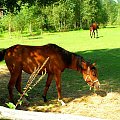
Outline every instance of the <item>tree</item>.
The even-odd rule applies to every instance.
[[[106,23],[113,24],[119,24],[120,14],[120,3],[117,4],[114,0],[51,0],[53,1],[49,0],[48,1],[44,0],[12,0],[14,1],[13,5],[9,6],[8,5],[8,9],[7,13],[9,13],[8,16],[12,16],[7,19],[7,15],[3,17],[5,21],[9,21],[5,23],[9,24],[4,27],[9,26],[9,31],[12,29],[21,31],[28,30],[32,34],[33,31],[41,31],[41,29],[49,31],[63,31],[77,29],[83,28],[84,29],[89,29],[90,24],[93,22],[102,23],[104,26],[108,24]],[[6,0],[1,0],[0,3],[4,4],[4,6],[9,4],[13,1],[9,0],[7,0],[6,4],[5,1]],[[14,21],[12,20],[14,15]]]
[[[118,14],[118,8],[117,3],[113,0],[108,0],[104,1],[104,6],[105,4],[107,14],[108,16],[108,20],[109,24],[114,24],[116,22]]]
[[[6,10],[12,13],[18,11],[20,11],[21,7],[22,6],[26,4],[28,4],[28,6],[31,6],[36,4],[40,6],[43,5],[45,6],[53,3],[58,1],[60,0],[1,0],[0,3],[0,5],[4,6],[4,7],[8,9]]]
[[[99,5],[98,1],[99,2],[98,0],[84,0],[82,3],[82,21],[83,27],[84,29],[88,29],[90,24],[95,21],[97,21],[97,17],[99,9],[98,3]]]
[[[106,7],[104,7],[104,1],[102,0],[84,0],[82,3],[82,9],[81,14],[83,29],[88,29],[91,23],[95,22],[100,23],[106,24],[108,20],[108,15],[106,11]]]
[[[118,1],[118,13],[117,17],[116,24],[120,25],[120,1]]]

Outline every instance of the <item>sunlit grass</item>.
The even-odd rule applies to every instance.
[[[111,28],[107,28],[103,29],[99,29],[99,38],[97,39],[95,38],[91,39],[89,35],[89,31],[87,30],[83,30],[66,32],[48,33],[44,33],[41,35],[35,35],[31,36],[23,34],[22,35],[18,33],[11,33],[11,38],[6,32],[3,36],[5,37],[0,37],[0,48],[5,48],[11,46],[15,44],[19,44],[36,45],[41,45],[49,43],[54,43],[59,45],[70,51],[76,52],[79,51],[89,50],[104,49],[119,48],[120,46],[119,38],[119,34],[120,28],[115,28],[109,29]]]
[[[57,93],[55,81],[53,80],[49,90],[48,93],[47,97],[49,101],[46,103],[44,103],[41,96],[42,96],[46,80],[46,78],[40,81],[40,83],[33,89],[28,93],[28,99],[30,103],[29,107],[27,107],[23,105],[24,109],[33,111],[52,112],[58,111],[65,113],[69,113],[71,114],[72,112],[76,114],[86,115],[86,114],[93,117],[93,112],[96,117],[98,117],[103,118],[100,116],[104,115],[108,115],[110,110],[111,111],[115,111],[117,112],[112,112],[112,114],[116,113],[120,114],[117,110],[119,105],[120,104],[116,103],[116,107],[112,102],[118,99],[119,99],[120,87],[120,38],[119,36],[120,32],[120,28],[107,28],[103,29],[99,29],[99,38],[90,38],[88,29],[83,31],[84,30],[66,32],[48,33],[44,33],[41,35],[35,35],[31,36],[28,34],[11,33],[11,37],[6,33],[0,36],[0,50],[4,48],[7,48],[11,46],[16,44],[37,45],[42,45],[50,43],[54,43],[72,52],[74,52],[78,54],[83,56],[86,60],[90,60],[92,62],[96,62],[96,67],[98,68],[99,80],[101,84],[101,88],[108,94],[106,97],[103,97],[91,95],[91,92],[89,91],[89,87],[83,79],[81,74],[75,71],[71,70],[65,70],[63,74],[62,75],[62,90],[63,100],[67,103],[69,108],[65,107],[66,110],[64,111],[63,107],[59,111],[60,106],[58,102],[57,101]],[[4,100],[6,103],[6,98],[8,93],[7,88],[7,84],[9,80],[10,76],[8,73],[1,72],[0,91],[1,95],[0,96],[0,105],[4,105]],[[23,89],[26,84],[26,83],[29,78],[28,74],[23,73],[22,77],[23,83]],[[112,94],[115,95],[115,100],[111,100],[114,98],[112,97],[108,96]],[[15,99],[17,102],[18,97],[16,92],[15,95]],[[3,62],[0,62],[0,66],[5,65],[3,60]],[[106,104],[108,112],[106,112]],[[3,67],[0,69],[4,71]],[[91,108],[89,111],[88,107]],[[72,107],[70,109],[69,106],[70,106]],[[111,107],[111,103],[113,104]],[[100,104],[96,104],[99,103],[100,101]],[[93,108],[90,107],[93,106]],[[87,112],[85,110],[86,108]],[[72,105],[77,105],[75,106]]]
[[[74,52],[83,56],[86,60],[90,60],[97,63],[97,66],[99,74],[99,79],[102,85],[103,84],[109,84],[109,91],[113,90],[114,91],[120,91],[119,88],[120,84],[119,83],[119,78],[120,72],[119,74],[120,64],[119,62],[120,58],[120,41],[119,34],[120,28],[107,28],[103,29],[99,29],[99,38],[90,38],[88,30],[82,30],[66,32],[46,33],[41,34],[43,35],[35,35],[31,36],[28,34],[11,33],[11,38],[8,33],[3,34],[0,38],[0,49],[7,48],[11,46],[16,44],[37,45],[42,45],[50,43],[53,43],[58,45],[72,52]],[[87,89],[88,90],[89,88],[83,80],[81,75],[76,72],[74,72],[70,70],[66,70],[62,76],[63,81],[62,86],[63,86],[64,96],[75,96],[79,94],[79,91]],[[52,99],[53,97],[57,96],[57,93],[55,89],[55,84],[53,81],[53,84],[49,92],[48,98]],[[37,95],[37,94],[42,92],[45,84],[45,79],[43,84],[42,82],[39,87],[39,92],[37,87],[36,89],[32,91]],[[4,62],[0,62],[0,66],[4,64]],[[55,93],[51,92],[55,91]]]

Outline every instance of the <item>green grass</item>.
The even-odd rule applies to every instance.
[[[44,33],[41,35],[35,36],[31,36],[24,34],[21,35],[17,33],[12,33],[11,38],[10,38],[8,34],[4,34],[4,36],[2,37],[0,37],[0,48],[5,48],[15,44],[22,44],[37,45],[41,45],[49,43],[55,43],[69,50],[74,52],[79,51],[89,50],[104,49],[118,48],[120,47],[119,38],[119,34],[120,28],[115,28],[109,29],[111,28],[107,28],[105,29],[100,29],[99,32],[99,39],[91,39],[89,36],[89,31],[85,30],[87,31],[79,30],[81,31],[62,32],[54,33]]]
[[[90,60],[97,63],[97,66],[99,75],[99,79],[101,83],[105,88],[107,91],[120,92],[120,41],[120,28],[107,28],[103,29],[99,29],[99,38],[90,38],[88,30],[73,31],[67,32],[47,33],[43,33],[42,35],[28,36],[30,35],[23,34],[21,35],[16,33],[12,33],[11,38],[10,38],[8,34],[5,34],[0,37],[0,49],[6,48],[11,46],[15,44],[39,45],[43,45],[49,43],[54,43],[72,52],[74,52],[83,56],[86,60]],[[82,78],[82,77],[78,72],[70,70],[65,70],[65,71],[62,76],[62,92],[64,97],[78,97],[78,96],[83,93],[80,91],[88,91],[89,88]],[[35,102],[39,100],[37,99],[43,99],[39,97],[42,95],[44,86],[45,84],[45,80],[42,80],[39,85],[37,85],[30,95],[30,101],[34,101]],[[48,93],[48,97],[49,99],[53,99],[57,98],[57,93],[55,88],[55,83],[53,80],[53,82]],[[1,65],[5,64],[4,63],[3,61],[0,65]],[[29,78],[25,77],[27,78],[22,78],[26,80]]]

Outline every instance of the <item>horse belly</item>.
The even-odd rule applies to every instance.
[[[41,60],[39,56],[39,59],[37,58],[32,57],[34,58],[27,57],[29,58],[27,58],[23,61],[22,62],[22,67],[24,72],[25,70],[25,72],[30,74],[34,72],[35,70],[36,69],[41,66],[42,66],[44,62],[44,58],[41,57]]]

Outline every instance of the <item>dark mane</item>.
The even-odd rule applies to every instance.
[[[72,56],[73,54],[77,56],[75,53],[70,52],[55,44],[48,44],[48,46],[59,54],[62,58],[62,59],[65,63],[66,64],[69,66],[70,64],[71,66],[72,60]]]

